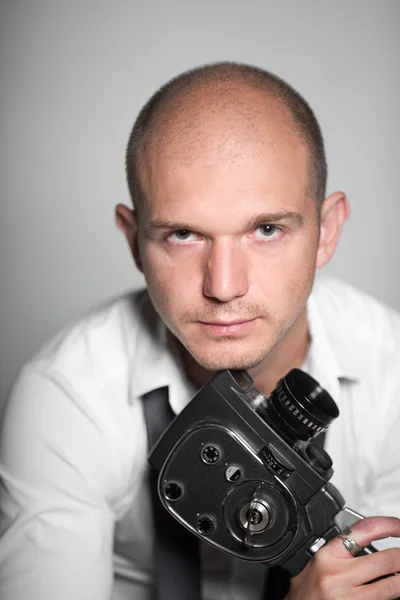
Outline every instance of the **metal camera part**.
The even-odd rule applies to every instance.
[[[292,444],[299,441],[306,441],[318,435],[327,429],[331,422],[339,416],[339,411],[336,404],[325,389],[321,387],[317,381],[307,374],[299,369],[292,369],[287,375],[278,382],[276,387],[268,399],[253,387],[245,389],[243,397],[258,414],[272,425],[288,443]],[[238,380],[243,387],[243,377],[239,376]]]
[[[200,390],[169,427],[152,450],[149,460],[159,474],[158,484],[160,500],[171,515],[196,535],[221,550],[242,559],[282,566],[293,576],[302,570],[319,546],[339,534],[334,518],[344,508],[344,500],[338,491],[329,481],[332,474],[332,462],[326,452],[313,446],[313,438],[326,429],[338,415],[338,409],[329,395],[313,378],[295,368],[279,382],[268,399],[259,392],[246,372],[222,371]]]
[[[256,534],[264,531],[268,526],[271,520],[270,516],[269,507],[267,503],[261,500],[257,500],[254,502],[246,503],[240,508],[238,516],[240,524],[246,532],[248,531],[252,534]]]

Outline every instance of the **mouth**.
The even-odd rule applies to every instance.
[[[225,335],[229,336],[242,334],[247,332],[255,323],[257,319],[253,318],[254,319],[245,320],[241,319],[230,321],[221,321],[207,322],[199,321],[200,325],[210,334],[221,336]]]

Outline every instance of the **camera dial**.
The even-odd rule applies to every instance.
[[[240,524],[247,533],[247,531],[251,534],[257,534],[265,530],[268,526],[271,520],[269,511],[270,507],[266,502],[258,498],[257,500],[244,504],[241,508],[238,516]]]

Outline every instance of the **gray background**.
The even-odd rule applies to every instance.
[[[262,66],[284,77],[308,99],[322,123],[330,168],[329,191],[346,190],[352,206],[352,219],[346,226],[336,257],[326,271],[354,283],[400,310],[398,204],[400,73],[400,4],[398,0],[273,1],[263,0],[166,1],[144,0],[0,0],[0,223],[0,366],[0,400],[4,398],[24,361],[61,326],[103,300],[144,282],[134,268],[125,244],[114,224],[113,212],[116,202],[129,202],[124,175],[124,149],[131,126],[140,107],[159,85],[178,72],[202,63],[219,60],[237,60]]]

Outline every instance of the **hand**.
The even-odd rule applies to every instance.
[[[302,572],[291,580],[291,585],[286,600],[394,600],[400,597],[400,575],[390,576],[378,581],[372,581],[378,578],[393,573],[400,572],[400,547],[377,552],[367,556],[353,557],[346,549],[338,536],[318,551]],[[359,521],[352,526],[351,538],[363,548],[372,542],[389,536],[400,537],[400,519],[392,517],[371,517]]]

